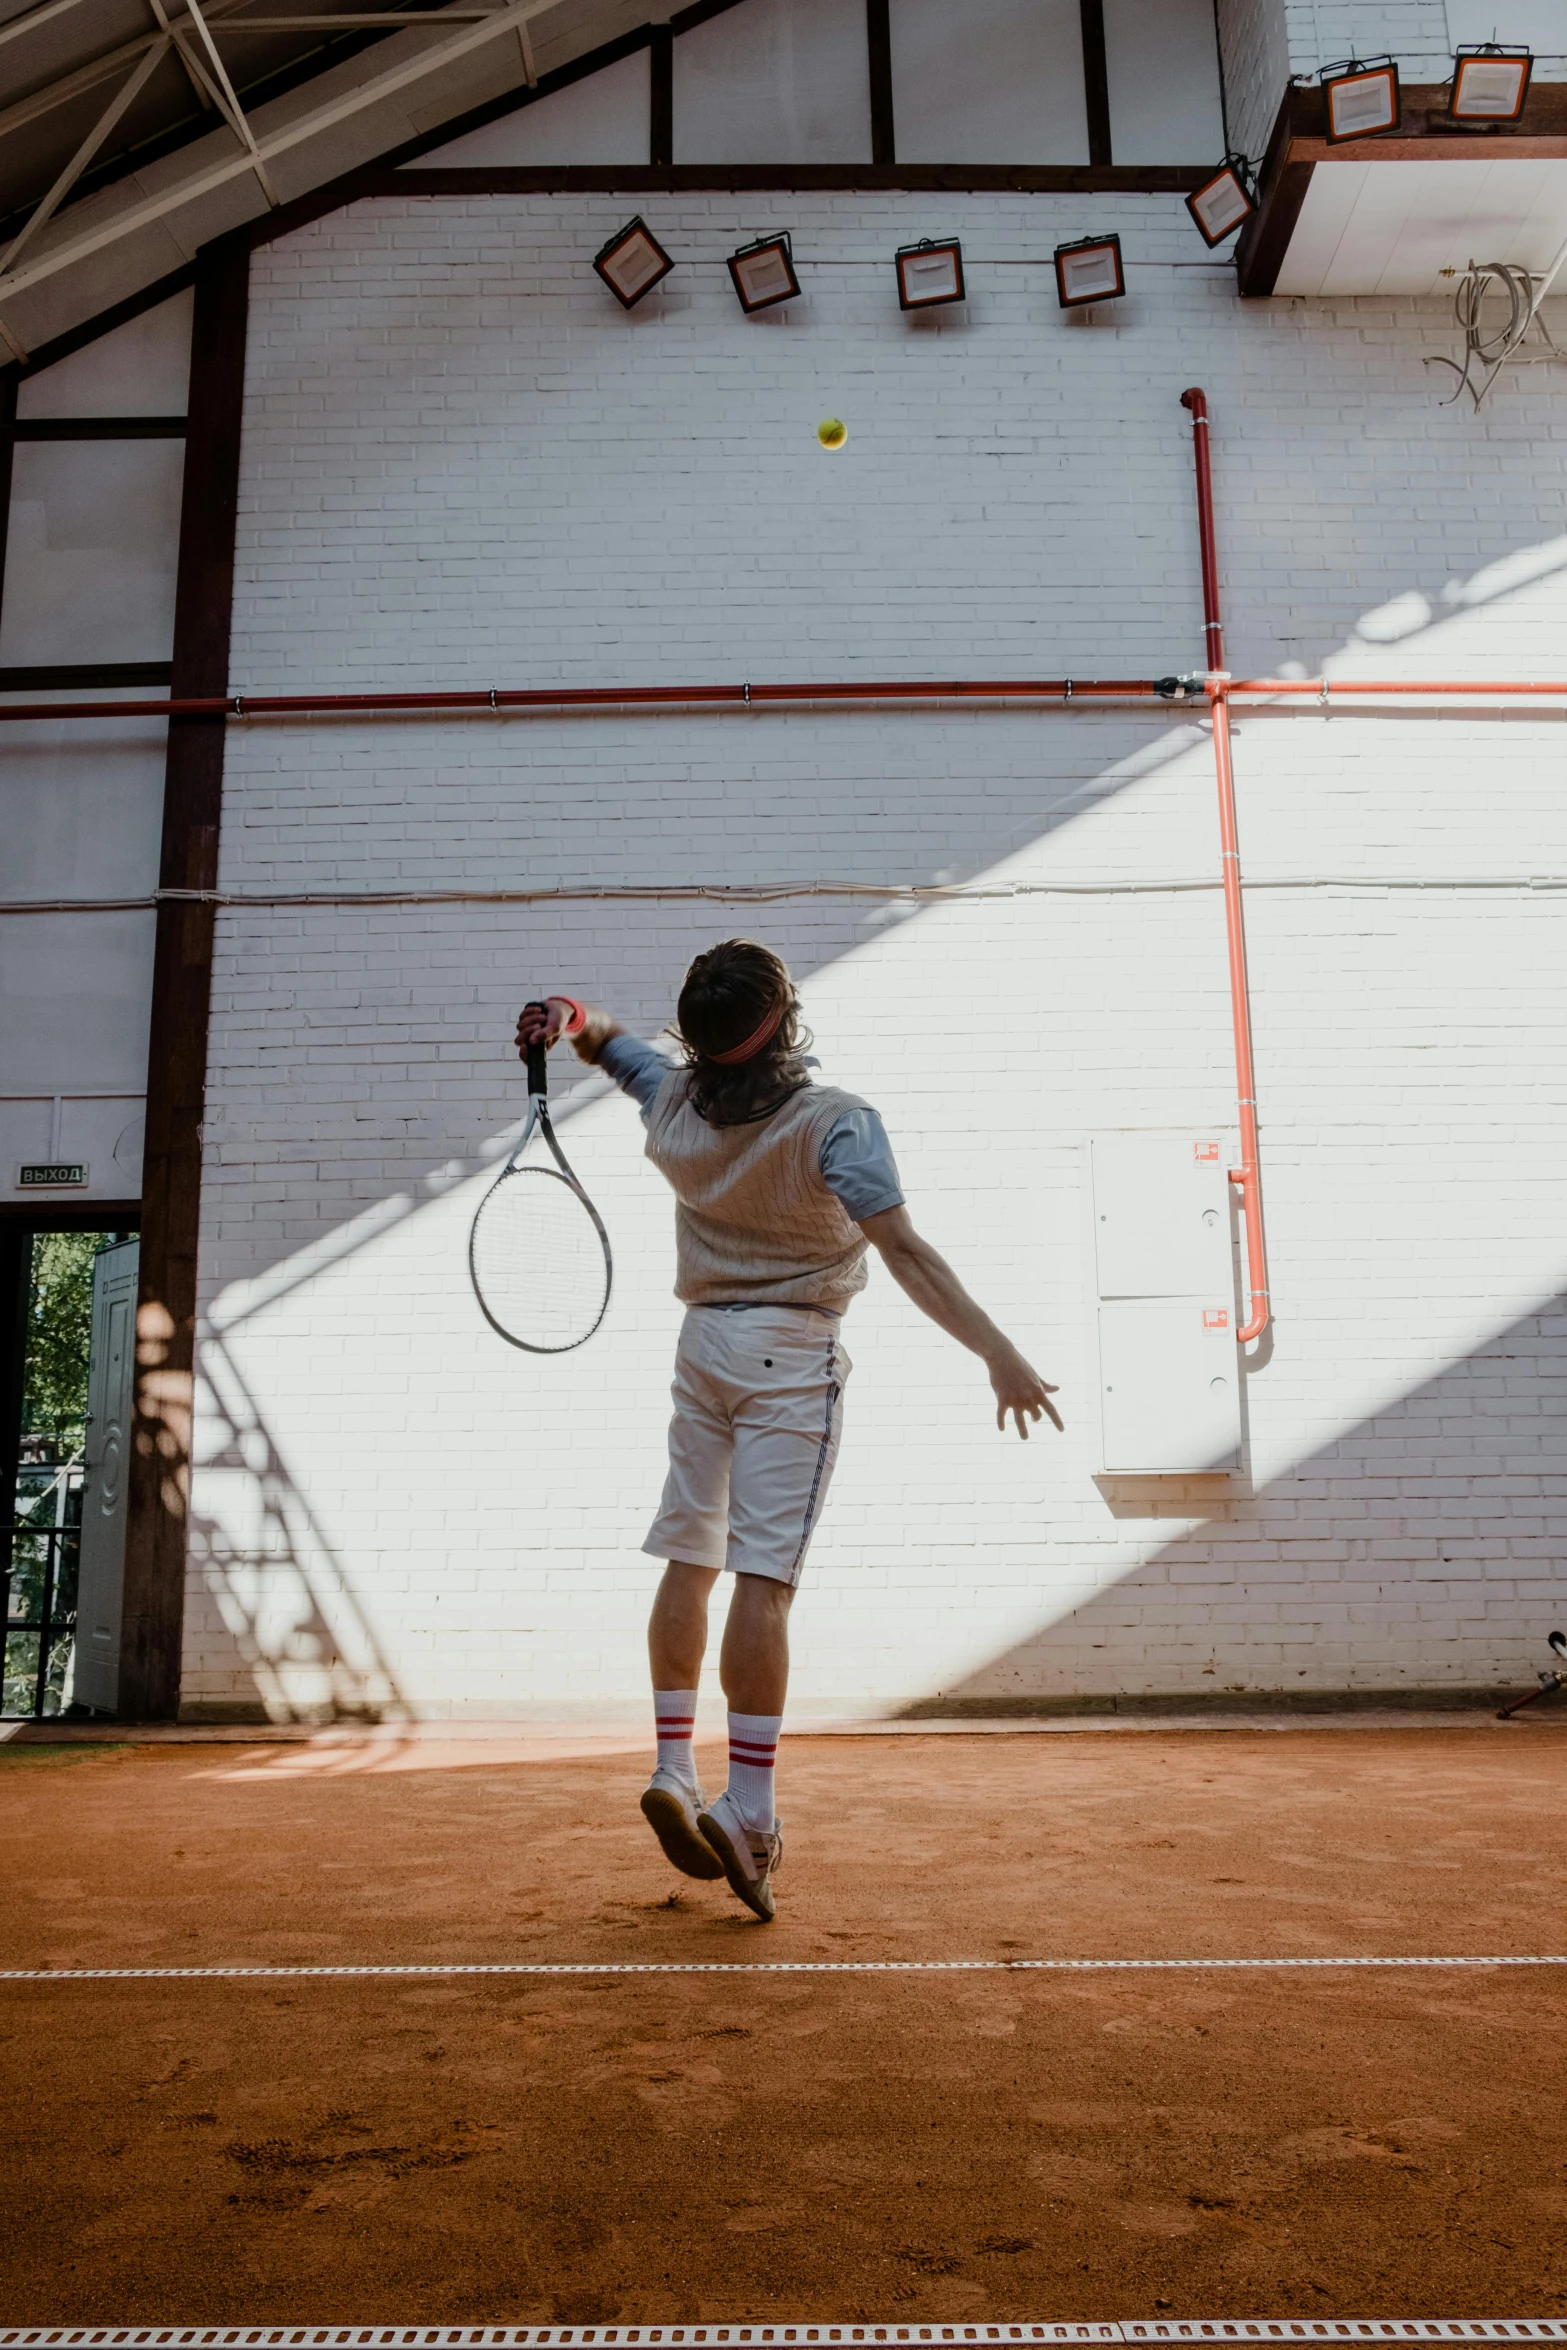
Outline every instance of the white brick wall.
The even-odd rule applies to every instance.
[[[1292,70],[1285,0],[1216,0],[1216,17],[1223,70],[1227,126],[1231,146],[1259,163],[1264,155]]]
[[[1356,55],[1367,58],[1390,52],[1398,61],[1402,78],[1414,82],[1445,82],[1450,70],[1451,46],[1444,0],[1376,0],[1369,8],[1359,0],[1284,0],[1292,71],[1314,75],[1322,67]]]
[[[917,1218],[1063,1390],[1067,1438],[1002,1443],[981,1374],[878,1277],[850,1319],[849,1438],[797,1620],[797,1714],[960,1694],[1421,1686],[1527,1675],[1561,1602],[1562,1154],[1559,720],[1404,709],[1385,716],[1246,715],[1237,739],[1277,1332],[1246,1380],[1248,1476],[1234,1483],[1097,1483],[1081,1145],[1107,1127],[1226,1129],[1234,1101],[1221,916],[1217,874],[1210,747],[1179,713],[780,712],[238,729],[231,738],[222,879],[230,889],[527,888],[584,892],[535,907],[234,910],[220,919],[202,1257],[208,1368],[185,1680],[190,1704],[548,1714],[639,1705],[649,1566],[636,1549],[658,1491],[673,1305],[669,1213],[629,1106],[567,1071],[563,1130],[615,1236],[618,1292],[602,1336],[560,1363],[531,1363],[484,1332],[463,1276],[466,1222],[521,1102],[508,1036],[521,997],[548,982],[594,991],[652,1035],[696,946],[734,929],[776,942],[801,974],[825,1069],[885,1110]],[[585,266],[626,208],[613,200],[406,200],[338,214],[256,257],[234,675],[245,688],[880,675],[1162,673],[1200,658],[1186,383],[1211,400],[1233,668],[1547,675],[1561,665],[1563,444],[1544,370],[1506,384],[1480,421],[1438,404],[1420,360],[1444,339],[1436,309],[1377,302],[1240,306],[1169,199],[789,196],[648,201],[681,268],[665,295],[622,317]],[[924,906],[818,895],[758,907],[597,900],[593,888],[800,884],[977,884],[1011,893]],[[1055,312],[1047,260],[1057,237],[1115,224],[1126,238],[1130,299],[1091,324]],[[894,244],[957,229],[973,290],[966,315],[904,322],[889,284]],[[771,221],[793,223],[807,297],[790,311],[742,320],[721,256]],[[839,457],[813,440],[827,413],[851,426]]]

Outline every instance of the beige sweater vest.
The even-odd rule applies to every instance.
[[[859,1097],[830,1087],[806,1084],[762,1122],[729,1127],[710,1126],[688,1103],[689,1072],[677,1069],[661,1085],[648,1112],[646,1154],[676,1191],[677,1296],[689,1305],[735,1302],[811,1305],[839,1313],[866,1283],[866,1240],[821,1177],[821,1144],[844,1111],[868,1107]]]

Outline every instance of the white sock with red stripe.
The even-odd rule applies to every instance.
[[[686,1784],[694,1788],[696,1781],[693,1754],[693,1742],[697,1697],[696,1690],[664,1691],[654,1690],[654,1701],[657,1744],[656,1765],[670,1770]]]
[[[775,1821],[774,1768],[782,1716],[759,1716],[730,1711],[728,1715],[729,1760],[728,1792],[745,1825],[771,1834]]]

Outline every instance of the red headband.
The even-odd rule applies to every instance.
[[[781,1024],[789,1007],[789,1001],[786,997],[778,1003],[749,1037],[737,1046],[721,1053],[707,1053],[703,1057],[716,1064],[729,1065],[743,1063],[758,1054],[772,1038]]]

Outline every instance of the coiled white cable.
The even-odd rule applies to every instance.
[[[1423,364],[1447,366],[1459,378],[1448,406],[1467,390],[1477,413],[1506,365],[1547,364],[1567,358],[1553,340],[1540,313],[1540,305],[1554,275],[1499,262],[1471,263],[1458,281],[1453,309],[1462,340],[1463,362],[1439,356],[1428,356]],[[1484,323],[1484,304],[1494,292],[1507,304],[1503,318],[1488,332]],[[1533,327],[1546,347],[1527,351],[1523,347]]]

